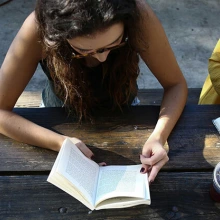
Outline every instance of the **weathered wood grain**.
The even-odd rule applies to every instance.
[[[28,119],[48,128],[69,136],[74,136],[79,138],[91,148],[94,152],[98,161],[104,161],[108,164],[132,164],[139,163],[139,156],[143,145],[152,132],[157,120],[159,110],[159,106],[140,106],[132,107],[129,111],[125,111],[124,114],[118,113],[113,115],[109,114],[97,115],[95,123],[85,122],[80,126],[74,119],[67,118],[64,110],[60,108],[18,109],[13,110]],[[220,150],[219,146],[220,140],[220,136],[212,123],[212,119],[220,116],[220,106],[207,106],[187,105],[179,121],[173,131],[168,140],[169,155],[170,161],[162,168],[165,170],[210,170],[220,161]],[[57,153],[14,141],[0,134],[0,171],[4,172],[23,171],[49,171],[54,163]]]
[[[94,219],[98,220],[111,219],[117,220],[128,219],[191,219],[217,220],[220,216],[220,205],[212,201],[209,196],[209,189],[212,182],[212,172],[214,167],[220,160],[220,137],[211,120],[220,116],[220,105],[207,106],[187,105],[181,117],[170,136],[166,147],[169,148],[169,154],[170,160],[159,173],[154,183],[150,186],[152,205],[148,206],[137,206],[125,209],[103,210],[90,212],[85,206],[61,190],[46,181],[48,175],[57,156],[55,152],[16,142],[2,135],[0,137],[0,219],[12,220],[17,219],[66,219]],[[159,106],[137,106],[123,112],[105,113],[96,112],[95,123],[83,122],[80,126],[74,118],[68,118],[63,108],[15,108],[14,111],[20,115],[38,124],[58,132],[71,136],[75,136],[81,139],[94,151],[97,161],[105,161],[109,164],[132,164],[139,163],[139,154],[144,143],[154,129],[159,112]]]
[[[138,92],[138,97],[140,100],[141,101],[141,105],[160,105],[162,100],[163,94],[163,89],[140,89]],[[201,88],[188,88],[188,93],[187,104],[197,104],[198,102],[201,91]]]
[[[24,91],[19,98],[16,103],[15,107],[19,108],[23,108],[27,107],[32,108],[38,108],[40,106],[41,102],[41,91]]]
[[[204,172],[198,173],[190,172],[181,173],[177,172],[173,173],[161,172],[155,181],[150,187],[152,203],[150,206],[144,205],[124,209],[104,210],[94,211],[89,215],[89,209],[69,195],[46,181],[47,176],[4,176],[0,177],[0,189],[1,193],[0,200],[0,213],[1,219],[13,220],[16,219],[45,219],[49,220],[60,219],[80,219],[113,219],[117,220],[128,219],[187,219],[193,220],[197,219],[214,220],[219,219],[220,213],[220,205],[215,204],[209,197],[209,189],[212,179],[212,172]]]

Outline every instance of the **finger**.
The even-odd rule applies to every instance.
[[[140,171],[141,173],[145,173],[149,171],[148,170],[150,167],[150,165],[145,164],[141,162],[142,163],[142,167]],[[141,157],[147,158],[145,157],[147,156],[140,155],[140,159],[141,161]]]
[[[142,151],[142,155],[146,157],[146,158],[150,158],[152,151],[151,149],[146,149],[148,150],[143,149]]]
[[[149,183],[152,183],[155,179],[158,173],[161,168],[162,167],[160,167],[156,165],[154,167],[153,165],[151,172],[150,170],[148,179]]]
[[[156,177],[161,168],[166,164],[169,159],[168,157],[166,158],[165,158],[157,163],[156,165],[152,166],[152,168],[149,174],[149,178],[148,179],[150,183],[152,183]]]
[[[141,163],[144,164],[152,166],[157,163],[165,157],[167,156],[166,151],[164,150],[162,151],[157,153],[153,155],[149,158],[147,158],[142,155],[140,157]]]
[[[148,172],[148,165],[144,164],[142,164],[142,166],[140,170],[140,173],[144,174]]]
[[[93,153],[85,144],[81,143],[77,143],[76,145],[80,150],[86,157],[91,158],[93,155]]]
[[[98,164],[100,165],[98,166],[104,166],[108,165],[104,162],[102,162]]]
[[[82,141],[77,138],[72,137],[72,138],[69,139],[78,147],[78,148],[86,157],[91,158],[93,154],[93,153]]]

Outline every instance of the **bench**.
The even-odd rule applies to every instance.
[[[140,89],[138,92],[138,98],[140,99],[141,103],[141,105],[160,105],[162,98],[163,93],[163,89]],[[20,97],[19,98],[15,106],[16,107],[20,108],[29,107],[34,108],[39,107],[39,106],[41,102],[41,91],[24,91]],[[201,90],[201,88],[189,88],[188,93],[187,105],[188,104],[197,104],[198,102]]]

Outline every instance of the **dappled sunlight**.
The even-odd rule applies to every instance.
[[[204,142],[203,155],[207,162],[214,167],[215,167],[216,164],[219,157],[220,151],[220,142],[219,137],[215,135],[211,135],[207,134],[204,138]]]

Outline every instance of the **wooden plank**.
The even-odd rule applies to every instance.
[[[163,89],[140,89],[138,92],[138,98],[140,99],[141,103],[141,105],[160,105],[163,95]],[[30,107],[31,108],[36,108],[40,106],[41,100],[41,91],[24,91],[20,97],[19,98],[15,106],[15,107],[20,108]],[[189,87],[188,92],[187,104],[197,104],[198,102],[201,90],[201,88],[190,88]]]
[[[159,106],[140,106],[136,107],[132,107],[130,111],[123,114],[118,113],[114,115],[110,114],[97,116],[95,123],[85,122],[81,125],[67,117],[63,109],[59,108],[19,109],[15,109],[15,112],[43,126],[69,136],[75,136],[82,140],[89,147],[93,150],[97,158],[97,162],[104,161],[108,164],[132,164],[139,163],[139,155],[144,144],[147,139],[152,132],[157,120],[159,110]],[[179,121],[168,140],[169,153],[170,161],[162,168],[165,170],[185,170],[212,169],[220,160],[219,145],[220,141],[220,137],[211,120],[219,116],[220,106],[206,106],[188,105],[185,109]],[[49,171],[54,163],[57,153],[44,149],[38,148],[14,141],[0,134],[0,171]]]
[[[160,105],[162,100],[163,94],[163,89],[140,89],[138,92],[138,98],[140,99],[141,103],[141,105]],[[201,91],[201,88],[188,88],[188,91],[187,104],[197,104],[198,102]]]
[[[193,173],[186,172],[180,173],[173,173],[161,172],[158,176],[155,181],[150,187],[152,203],[150,206],[142,205],[124,209],[102,210],[94,211],[89,215],[89,209],[69,195],[46,181],[47,175],[39,176],[4,176],[0,177],[0,189],[1,193],[0,202],[0,213],[1,219],[48,219],[77,219],[121,219],[177,219],[206,219],[215,220],[219,219],[220,213],[220,205],[214,203],[209,196],[209,190],[212,179],[212,172]]]
[[[20,108],[30,107],[31,108],[36,108],[40,106],[41,100],[41,91],[24,91],[19,98],[16,103],[15,107]]]

